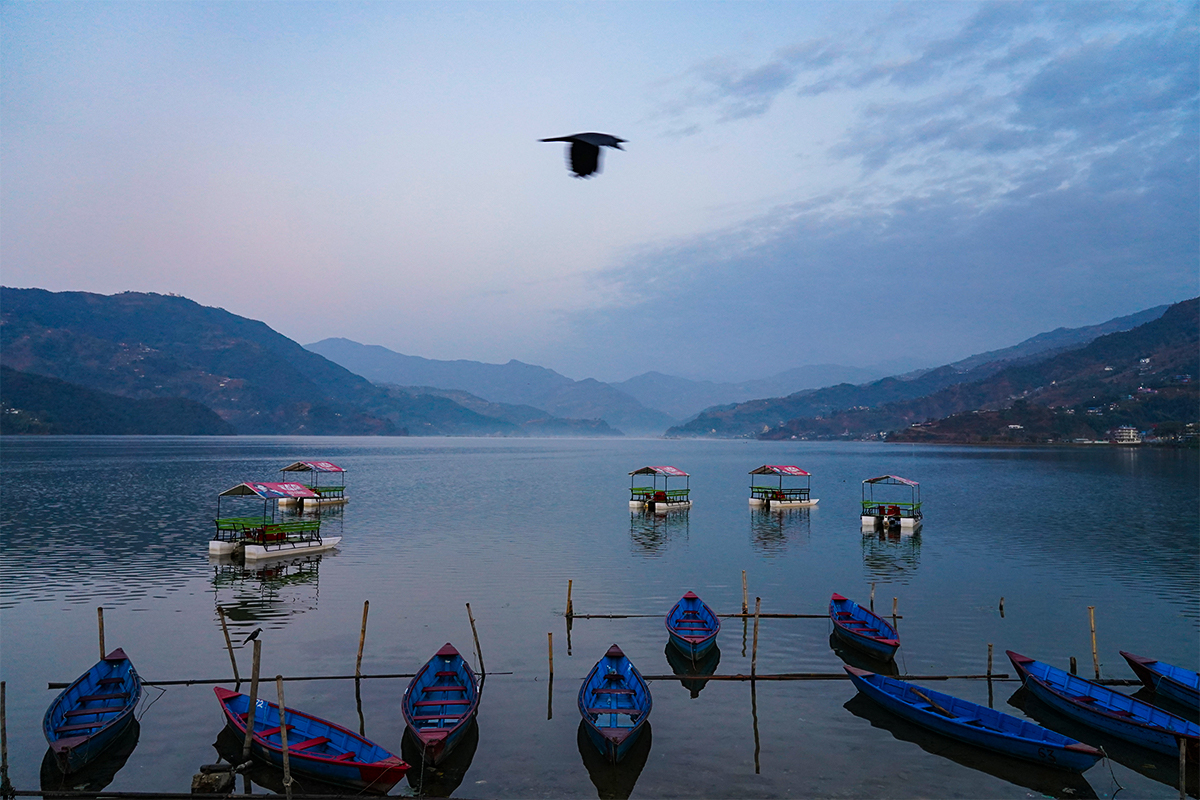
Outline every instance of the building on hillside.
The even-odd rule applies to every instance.
[[[1124,444],[1129,445],[1142,443],[1142,439],[1141,435],[1137,429],[1131,426],[1120,426],[1113,433],[1113,441],[1118,444]]]

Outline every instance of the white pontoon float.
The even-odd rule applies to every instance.
[[[209,555],[240,555],[248,561],[269,557],[327,550],[336,546],[342,540],[340,536],[320,536],[321,518],[276,522],[275,506],[283,499],[317,499],[317,495],[304,485],[296,483],[279,483],[245,482],[219,494],[214,538],[209,542]],[[263,500],[263,513],[259,516],[221,516],[221,501],[222,497],[255,497]]]
[[[863,530],[887,530],[898,529],[902,532],[918,532],[922,525],[922,515],[919,484],[915,481],[892,475],[885,475],[863,481],[862,498],[861,523]],[[876,486],[904,486],[909,488],[909,501],[876,498]],[[880,493],[887,498],[895,497],[895,490],[884,490]]]
[[[690,509],[692,504],[690,500],[690,475],[672,466],[647,466],[628,473],[631,477],[631,493],[630,510],[645,511],[663,515],[669,511]],[[668,480],[673,477],[685,479],[685,489],[668,489]],[[637,486],[637,476],[651,476],[652,483],[648,486]],[[663,477],[663,486],[659,489],[657,482],[659,476]]]
[[[810,497],[810,488],[811,474],[793,465],[765,465],[751,471],[749,475],[774,475],[779,478],[776,486],[755,485],[755,478],[751,478],[749,505],[757,507],[763,507],[768,510],[813,507],[820,501]],[[784,477],[804,478],[804,486],[794,485],[784,486]]]
[[[312,476],[303,484],[315,494],[315,498],[284,498],[279,501],[281,506],[300,504],[307,506],[321,506],[343,504],[349,502],[345,495],[345,474],[346,470],[328,461],[298,461],[281,469],[281,473],[308,473]],[[320,485],[322,474],[331,474],[340,476],[340,483],[331,483],[324,486]]]

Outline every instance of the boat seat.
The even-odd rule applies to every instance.
[[[435,673],[435,677],[458,677],[458,673],[453,671],[439,671]]]
[[[125,692],[118,693],[96,694],[83,696],[79,698],[79,702],[83,702],[100,701],[114,699],[126,699],[129,697],[129,693]]]
[[[276,734],[280,733],[282,727],[278,726],[277,727],[266,729],[257,733],[257,735],[266,738]],[[293,729],[294,725],[288,725],[286,726],[289,731]]]
[[[351,751],[349,751],[333,757],[332,760],[337,761],[347,761],[355,759],[357,754]]]
[[[471,701],[464,699],[442,699],[438,700],[422,700],[414,701],[412,705],[415,707],[440,706],[445,705],[470,705]]]
[[[298,751],[303,750],[323,744],[327,743],[331,741],[328,737],[321,736],[303,741],[289,746],[289,750],[294,751]]]
[[[104,686],[107,685],[118,685],[123,683],[125,679],[118,677],[105,677],[107,678],[102,678],[97,681],[98,685]]]
[[[635,690],[629,689],[607,688],[598,688],[593,690],[593,694],[604,694],[627,695],[633,695]]]
[[[1091,703],[1096,702],[1096,698],[1088,696],[1070,696],[1068,698],[1078,702]]]
[[[79,716],[104,714],[124,711],[126,707],[124,706],[109,707],[89,709],[75,709],[65,712],[64,716],[69,718]]]
[[[467,687],[459,685],[452,685],[448,686],[430,686],[424,687],[423,692],[461,691],[466,692]]]
[[[1128,711],[1111,708],[1103,709],[1115,715],[1123,717],[1133,717],[1134,715]]]
[[[589,714],[618,714],[629,715],[632,717],[640,716],[643,712],[639,709],[629,708],[588,708],[584,710]]]
[[[109,721],[98,721],[91,723],[82,723],[62,726],[54,729],[56,734],[92,729],[106,725]]]
[[[459,714],[436,714],[432,715],[428,715],[414,716],[411,718],[415,721],[444,720],[456,720],[460,719],[465,715]]]

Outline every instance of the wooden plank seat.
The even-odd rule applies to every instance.
[[[633,695],[635,690],[620,688],[598,688],[592,691],[595,694],[626,695]]]
[[[357,755],[356,753],[351,751],[346,752],[335,756],[330,760],[339,761],[347,761],[355,759]]]
[[[119,693],[113,693],[86,695],[79,698],[79,702],[84,702],[101,701],[115,699],[127,699],[130,695],[126,692],[121,692]]]
[[[421,715],[411,717],[415,721],[448,720],[456,720],[460,719],[465,715],[459,714],[435,714],[433,715]]]
[[[119,685],[123,683],[124,679],[120,677],[105,677],[107,678],[102,678],[97,681],[98,685],[103,686]]]
[[[707,629],[709,627],[707,623],[701,620],[681,620],[675,623],[676,627],[685,627],[694,628],[698,627]]]
[[[257,733],[260,737],[267,738],[278,733],[282,730],[281,726],[277,726],[277,727],[266,729]],[[286,725],[289,731],[293,729],[294,725]]]
[[[443,705],[470,705],[470,701],[465,699],[433,699],[431,700],[421,700],[412,702],[414,707],[442,706]]]
[[[91,723],[81,723],[62,726],[54,729],[56,734],[60,734],[97,728],[107,724],[108,720],[99,720]]]
[[[641,710],[632,708],[588,708],[584,710],[589,714],[617,714],[628,715],[632,717],[636,717],[641,715]]]
[[[435,677],[458,677],[458,673],[454,671],[439,671],[435,673]]]
[[[126,706],[114,706],[110,707],[104,707],[88,709],[75,709],[67,711],[64,716],[69,718],[79,716],[103,714],[119,712],[124,710]]]
[[[447,686],[443,685],[441,686],[430,686],[424,687],[423,692],[442,692],[459,691],[466,692],[467,687],[460,685],[453,685]]]
[[[328,737],[321,736],[306,740],[293,745],[289,745],[289,750],[296,751],[300,751],[323,744],[328,743],[331,741]]]

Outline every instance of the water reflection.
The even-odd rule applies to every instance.
[[[652,728],[650,722],[646,722],[641,734],[623,759],[618,764],[611,764],[589,739],[584,723],[581,719],[577,732],[577,746],[590,779],[595,787],[600,800],[625,800],[630,797],[648,759],[652,744]]]
[[[689,514],[682,512],[674,512],[663,515],[644,512],[631,512],[630,535],[632,547],[635,554],[654,557],[662,555],[669,543],[674,539],[681,537],[686,541],[689,535]]]
[[[911,742],[927,752],[953,761],[963,766],[986,773],[1016,785],[1025,787],[1044,796],[1059,798],[1097,798],[1096,792],[1084,777],[1080,774],[1033,763],[991,752],[924,729],[888,711],[860,692],[842,706],[855,716],[868,721],[872,727],[887,731],[897,740]]]
[[[887,676],[898,677],[900,673],[894,658],[885,662],[874,659],[863,653],[848,646],[832,632],[829,637],[829,646],[844,663],[857,668]]]
[[[768,510],[755,508],[750,510],[750,524],[751,544],[757,552],[765,556],[774,556],[783,554],[792,539],[807,541],[810,533],[811,509],[807,508]]]
[[[1136,745],[1085,725],[1061,714],[1037,699],[1022,686],[1008,699],[1008,704],[1049,729],[1099,748],[1113,760],[1144,776],[1179,790],[1179,767],[1177,759]],[[1200,797],[1200,765],[1189,762],[1187,776],[1187,794],[1193,797]]]
[[[251,766],[246,774],[251,788],[255,785],[281,796],[286,794],[283,770],[257,757],[252,757]],[[291,774],[292,780],[291,794],[296,796],[313,795],[325,795],[342,796],[348,793],[345,786],[326,783],[307,775],[299,775],[293,770]],[[244,738],[225,725],[213,745],[220,758],[230,764],[240,764]]]
[[[906,585],[916,572],[920,562],[921,535],[919,531],[910,535],[901,536],[900,531],[865,531],[862,535],[862,559],[868,578],[874,580],[886,580]]]
[[[101,754],[79,770],[71,773],[62,773],[52,750],[48,748],[42,762],[40,772],[40,784],[42,792],[57,791],[72,791],[97,792],[111,784],[137,746],[140,734],[140,724],[135,718]]]
[[[680,684],[689,691],[693,699],[697,698],[700,692],[709,681],[702,676],[710,676],[715,674],[720,661],[720,648],[715,645],[701,657],[699,661],[693,661],[668,642],[665,649],[666,658],[673,674],[687,677],[681,677]]]
[[[459,741],[441,763],[436,766],[423,763],[424,749],[406,729],[401,741],[401,757],[411,766],[406,779],[418,796],[449,797],[460,786],[471,766],[479,742],[479,731],[477,718],[473,718]]]
[[[235,637],[265,623],[275,623],[269,627],[280,627],[292,616],[317,609],[319,599],[319,571],[322,558],[330,554],[310,553],[301,556],[274,558],[247,566],[233,560],[227,555],[209,557],[216,605],[222,608],[231,625],[231,636]]]

